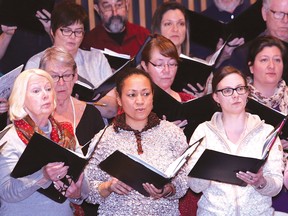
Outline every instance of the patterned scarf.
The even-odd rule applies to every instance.
[[[131,127],[126,124],[125,115],[125,113],[120,114],[115,117],[113,123],[113,127],[116,133],[120,132],[119,131],[119,129],[122,129],[128,131],[133,131],[136,138],[137,144],[137,151],[139,155],[143,153],[143,151],[141,141],[141,133],[150,129],[160,124],[160,120],[155,113],[151,112],[148,117],[148,121],[146,126],[140,131],[132,129]]]
[[[288,103],[288,89],[284,80],[282,80],[278,83],[277,88],[275,91],[274,95],[270,97],[266,97],[261,94],[252,84],[253,84],[253,81],[250,77],[247,79],[250,92],[250,96],[257,100],[261,103],[269,107],[279,111],[285,114],[286,116],[288,113],[288,107],[287,109]]]
[[[57,143],[61,146],[63,147],[74,151],[76,146],[76,142],[73,131],[73,128],[71,124],[66,122],[60,123],[58,123],[51,115],[48,120],[49,120],[52,126],[52,130],[50,136],[51,140]],[[17,133],[20,139],[27,145],[32,136],[33,136],[34,132],[37,132],[44,136],[46,136],[44,132],[38,127],[30,117],[28,114],[27,116],[20,120],[15,120],[14,123],[16,130]]]

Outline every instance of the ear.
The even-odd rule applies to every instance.
[[[51,28],[50,30],[50,34],[54,41],[55,34],[54,36],[54,34]]]
[[[219,103],[219,101],[218,94],[216,93],[212,93],[212,96],[215,102],[218,103]]]
[[[74,79],[73,77],[73,83],[75,84],[78,79],[78,75],[77,70],[76,68]]]
[[[128,11],[129,10],[130,0],[126,0],[126,4],[125,2],[126,6],[126,10]]]
[[[267,19],[267,11],[264,7],[263,5],[261,11],[263,20],[266,21]]]
[[[94,11],[95,9],[98,14],[99,14],[99,6],[96,4],[94,4]]]
[[[149,71],[148,70],[146,63],[144,61],[140,61],[142,62],[140,63],[145,72]]]
[[[122,104],[121,99],[118,93],[116,91],[116,99],[119,106],[122,107]]]
[[[255,73],[253,71],[253,65],[252,67],[250,60],[248,63],[249,70],[251,74]]]

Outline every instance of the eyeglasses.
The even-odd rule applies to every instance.
[[[165,67],[167,65],[169,69],[173,69],[177,68],[178,64],[177,63],[173,63],[161,64],[158,65],[153,63],[150,61],[148,62],[153,65],[156,69],[161,70],[163,70]]]
[[[54,82],[57,82],[62,78],[64,82],[68,82],[72,81],[75,75],[76,74],[65,74],[61,76],[57,75],[51,75],[52,78]]]
[[[105,12],[112,12],[113,10],[117,10],[117,11],[121,9],[125,8],[125,1],[122,1],[117,3],[113,5],[110,5],[112,4],[102,6],[102,11]]]
[[[60,30],[63,36],[71,36],[73,33],[75,36],[76,37],[83,37],[84,33],[84,31],[82,30],[78,30],[74,31],[70,29],[60,28]]]
[[[270,12],[274,13],[273,14],[273,17],[278,20],[282,20],[286,17],[284,16],[288,16],[288,13],[277,11],[271,10],[270,8]]]
[[[217,93],[217,92],[221,92],[223,96],[227,97],[233,95],[234,91],[235,91],[240,95],[242,95],[248,92],[248,86],[238,86],[240,87],[232,88],[226,88],[214,91]]]

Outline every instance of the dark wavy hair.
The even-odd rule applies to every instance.
[[[161,34],[161,24],[163,16],[167,11],[172,10],[176,10],[176,9],[180,10],[183,14],[185,19],[186,27],[186,36],[184,41],[182,45],[182,51],[184,54],[188,54],[189,52],[190,47],[189,42],[190,38],[189,37],[189,21],[186,9],[182,4],[175,2],[165,2],[156,9],[152,18],[151,28],[151,32]]]
[[[61,27],[66,27],[75,23],[80,23],[84,25],[85,30],[87,29],[88,25],[88,16],[84,8],[80,5],[79,5],[72,1],[67,0],[56,4],[51,14],[51,29],[54,34],[55,34],[56,30]]]
[[[253,65],[255,61],[256,55],[260,52],[266,47],[270,47],[274,46],[278,48],[280,50],[283,63],[283,71],[282,78],[286,76],[287,76],[287,63],[288,59],[287,54],[287,49],[283,43],[282,41],[275,37],[271,36],[260,36],[253,40],[249,48],[248,56],[247,60],[248,66],[252,66]],[[249,74],[252,76],[253,76],[253,74]]]

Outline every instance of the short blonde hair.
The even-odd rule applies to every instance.
[[[40,61],[39,68],[45,70],[47,66],[48,63],[54,60],[55,61],[60,65],[66,66],[72,68],[74,74],[77,73],[77,66],[75,61],[73,57],[70,53],[59,47],[53,46],[54,47],[47,48],[44,52],[43,56],[42,56]]]
[[[54,110],[56,106],[56,96],[54,88],[54,83],[52,77],[46,71],[39,69],[28,69],[19,74],[14,83],[11,94],[9,98],[9,113],[10,119],[11,121],[23,119],[24,117],[28,115],[24,108],[24,106],[28,84],[29,81],[31,77],[36,75],[46,77],[50,84],[51,84],[53,97],[54,97]]]

